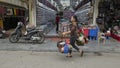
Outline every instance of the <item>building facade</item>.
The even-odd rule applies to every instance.
[[[17,26],[17,22],[19,21],[23,21],[21,22],[25,23],[26,11],[28,8],[26,4],[27,3],[22,2],[24,1],[18,0],[0,0],[0,27],[4,29],[5,30],[7,30],[15,28]]]
[[[60,0],[60,1],[63,6],[63,8],[65,8],[69,6],[70,6],[70,0]]]

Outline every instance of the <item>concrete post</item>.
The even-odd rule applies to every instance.
[[[36,27],[36,0],[29,0],[29,23],[34,24]]]
[[[93,24],[96,25],[96,19],[98,15],[98,7],[100,0],[95,0],[95,3],[93,7]]]

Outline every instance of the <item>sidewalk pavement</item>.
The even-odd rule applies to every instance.
[[[97,40],[90,40],[87,45],[86,43],[85,46],[81,47],[83,46],[78,46],[81,50],[81,48],[86,52],[98,52],[111,53],[120,53],[120,42],[117,41],[111,38],[109,39],[111,40],[106,40],[106,43],[105,44],[101,43],[99,45]],[[58,39],[53,39],[55,38],[52,39],[53,43],[51,42],[52,45],[56,46],[56,42],[60,40]],[[75,49],[72,50],[77,51]]]
[[[10,43],[8,38],[4,39],[0,39],[0,50],[4,50],[7,51],[5,50],[10,51],[35,51],[50,52],[57,52],[58,50],[56,45],[57,43],[60,39],[53,37],[48,37],[50,38],[46,38],[44,43],[43,44],[39,44],[33,43],[29,41],[21,40],[17,43]],[[83,49],[85,52],[103,52],[112,53],[110,52],[115,53],[120,53],[120,42],[118,42],[118,41],[111,38],[108,40],[107,39],[105,44],[101,43],[99,44],[101,45],[98,45],[98,41],[97,40],[93,40],[89,41],[89,43],[84,46]],[[53,30],[51,27],[51,31],[47,34],[45,35],[50,36],[58,36],[55,32],[55,27]],[[72,49],[75,51],[77,50]]]
[[[58,52],[57,46],[56,45],[58,40],[59,42],[59,39],[51,38],[46,38],[45,42],[43,44],[39,44],[33,43],[29,41],[20,40],[18,43],[10,43],[8,38],[6,39],[0,39],[0,50],[3,51],[33,51],[48,52]],[[120,42],[118,42],[115,40],[111,38],[110,40],[106,40],[106,43],[104,44],[100,43],[102,44],[98,45],[97,41],[89,41],[89,43],[84,46],[83,49],[85,52],[97,52],[112,53],[120,53]],[[75,50],[73,49],[73,51],[77,51]]]

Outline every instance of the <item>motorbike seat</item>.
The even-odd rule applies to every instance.
[[[35,30],[35,28],[28,28],[27,31],[28,32]]]

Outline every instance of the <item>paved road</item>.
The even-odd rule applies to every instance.
[[[10,43],[8,39],[9,38],[5,39],[0,39],[0,50],[4,51],[8,50],[6,51],[39,51],[46,52],[44,51],[50,52],[50,51],[54,52],[58,51],[56,45],[56,44],[58,40],[58,39],[51,38],[44,40],[46,41],[42,44],[40,44],[32,43],[27,41],[21,40],[17,43]],[[88,41],[90,42],[83,47],[84,51],[89,52],[105,52],[116,53],[120,53],[120,42],[115,41],[117,40],[109,39],[111,40],[106,40],[106,43],[104,44],[100,43],[102,44],[98,45],[97,41]]]
[[[102,55],[100,56],[97,55],[92,53],[86,53],[85,52],[84,57],[79,57],[79,54],[77,52],[72,55],[75,55],[71,58],[66,58],[65,55],[61,54],[62,53],[52,52],[41,52],[25,51],[0,51],[0,68],[119,68],[120,66],[120,54],[116,53],[112,54],[114,53],[102,53]]]

